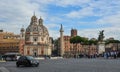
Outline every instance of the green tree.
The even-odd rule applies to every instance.
[[[73,36],[70,40],[70,43],[74,43],[73,44],[77,43],[81,43],[83,41],[82,37],[78,36],[74,37]]]
[[[94,44],[96,45],[98,41],[96,40],[89,39],[91,40],[89,40],[86,38],[78,36],[74,37],[70,39],[70,43],[76,44],[74,43],[80,43],[85,45],[89,45]]]
[[[90,45],[94,44],[95,45],[99,42],[96,40],[89,40],[88,43]]]
[[[118,40],[106,40],[105,42],[106,44],[113,43],[120,43],[120,41]]]
[[[54,49],[52,51],[52,55],[56,55],[54,56],[58,55],[58,51],[59,43],[58,39],[54,39],[56,40],[53,40],[54,45]]]
[[[74,37],[70,39],[70,43],[74,43],[72,44],[78,43],[85,44],[89,44],[89,43],[88,39],[83,37],[77,36],[75,37]]]

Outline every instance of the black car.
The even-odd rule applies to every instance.
[[[18,68],[20,65],[27,66],[36,66],[36,68],[39,64],[39,61],[38,61],[31,56],[22,56],[17,60],[16,65]]]

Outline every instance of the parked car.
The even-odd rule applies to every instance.
[[[39,64],[39,61],[35,59],[31,56],[22,56],[17,60],[16,65],[18,67],[22,65],[23,66],[36,66],[36,68]]]

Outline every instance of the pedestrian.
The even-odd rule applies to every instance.
[[[118,52],[114,51],[114,59],[118,58],[117,57],[117,53]]]
[[[113,51],[110,52],[111,58],[115,57],[114,56]]]
[[[107,52],[108,59],[110,56],[110,52]]]
[[[104,54],[104,58],[107,58],[107,55],[105,51]]]

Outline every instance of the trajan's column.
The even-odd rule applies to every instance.
[[[64,31],[61,23],[60,34],[60,55],[63,56],[64,56],[64,42],[63,33]]]

